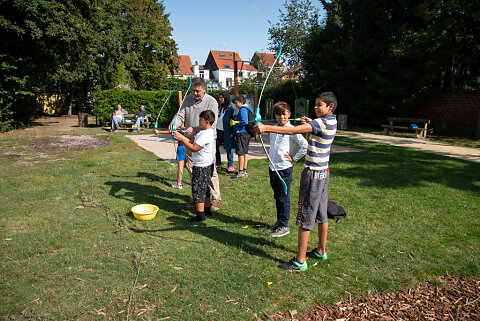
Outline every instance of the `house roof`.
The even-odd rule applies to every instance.
[[[276,54],[270,53],[261,53],[257,52],[253,55],[257,55],[259,59],[259,60],[263,66],[268,67],[272,66],[273,62],[274,63],[276,56]]]
[[[194,73],[192,69],[192,65],[191,60],[189,55],[178,55],[178,59],[177,61],[179,66],[177,70],[176,70],[174,74],[177,75],[194,75]]]
[[[218,69],[234,69],[234,64],[233,57],[234,59],[233,51],[222,51],[210,50],[210,54],[214,60],[215,64]],[[258,69],[246,63],[239,62],[237,66],[239,70],[251,71],[255,71]],[[239,54],[237,52],[236,60],[242,60]]]

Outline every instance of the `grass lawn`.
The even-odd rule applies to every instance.
[[[448,145],[464,147],[475,148],[480,149],[480,139],[476,139],[457,137],[449,137],[431,134],[432,133],[427,133],[427,137],[426,140],[429,141]],[[347,131],[352,131],[369,133],[374,134],[384,134],[383,128],[362,127],[348,126]],[[414,138],[415,134],[411,131],[396,130],[394,136]]]
[[[281,271],[276,265],[295,256],[297,235],[293,220],[290,225],[292,234],[273,240],[265,228],[275,221],[275,207],[268,179],[268,165],[266,160],[249,161],[249,179],[232,181],[225,173],[220,173],[222,200],[221,209],[204,224],[190,224],[185,220],[194,213],[183,205],[189,200],[190,189],[174,190],[169,186],[176,181],[176,168],[140,148],[121,133],[109,134],[95,128],[77,129],[71,132],[53,133],[46,129],[28,130],[0,135],[0,191],[1,293],[0,316],[5,319],[26,319],[199,320],[251,320],[265,312],[270,315],[279,311],[296,310],[300,313],[313,306],[314,302],[334,303],[344,298],[360,296],[373,291],[390,291],[446,275],[480,276],[480,164],[392,146],[337,137],[335,144],[360,148],[364,152],[331,154],[330,198],[346,209],[348,217],[330,225],[327,248],[329,259],[314,266],[310,259],[308,271],[298,274]],[[52,140],[61,135],[87,135],[110,139],[110,144],[96,149],[79,151],[38,151],[27,146],[35,140]],[[143,203],[156,204],[160,209],[154,221],[140,221],[133,218],[130,207]],[[296,202],[302,165],[296,164],[291,191],[293,217],[297,208]],[[315,231],[310,238],[310,248],[316,245]]]

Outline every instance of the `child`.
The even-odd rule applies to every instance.
[[[301,125],[295,127],[275,126],[268,126],[260,123],[255,127],[259,133],[268,132],[291,135],[305,133],[311,133],[308,142],[308,148],[305,160],[305,167],[301,174],[298,209],[296,223],[298,227],[298,245],[296,257],[288,262],[279,265],[278,267],[290,271],[303,271],[307,269],[306,257],[327,260],[326,245],[328,226],[328,219],[327,215],[329,170],[328,166],[330,153],[330,147],[335,136],[337,125],[336,117],[333,113],[337,105],[336,96],[331,92],[324,92],[317,96],[315,104],[315,113],[318,118],[313,120],[303,116]],[[311,251],[307,252],[308,240],[311,231],[316,223],[318,223],[318,246]]]
[[[248,123],[248,113],[249,111],[253,113],[252,109],[246,104],[246,98],[242,95],[240,95],[234,99],[233,103],[237,107],[238,111],[237,119],[235,119],[239,122],[235,124],[233,130],[236,136],[236,152],[238,156],[239,166],[239,172],[231,177],[232,179],[243,178],[248,177],[247,171],[249,142],[251,137],[245,128]]]
[[[191,174],[191,172],[188,166],[188,164],[185,164],[185,146],[180,142],[179,141],[178,146],[176,152],[176,158],[178,163],[178,167],[177,184],[172,185],[172,188],[177,189],[183,189],[182,180],[183,182],[183,168],[186,167],[188,172]],[[171,133],[167,130],[163,131],[158,130],[154,130],[156,135],[163,134],[169,134]]]
[[[211,216],[210,197],[210,192],[208,184],[213,174],[214,166],[213,148],[214,142],[214,134],[212,125],[215,121],[215,115],[213,111],[209,110],[203,110],[199,116],[199,126],[201,130],[196,134],[194,138],[189,139],[176,131],[174,138],[178,141],[183,143],[185,147],[192,151],[193,168],[192,169],[192,195],[196,208],[196,216],[188,219],[189,222],[205,221],[207,216]]]
[[[306,154],[308,144],[305,138],[301,134],[291,135],[286,135],[270,133],[270,157],[276,169],[287,185],[287,194],[285,194],[284,187],[271,164],[269,168],[270,183],[274,193],[274,198],[276,202],[277,214],[277,220],[275,224],[268,228],[272,232],[271,237],[281,237],[291,233],[288,225],[290,214],[290,186],[293,175],[293,162],[298,160]],[[284,102],[277,102],[273,107],[273,112],[278,124],[275,126],[284,127],[293,127],[289,121],[291,114],[289,105]]]

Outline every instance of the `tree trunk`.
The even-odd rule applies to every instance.
[[[71,88],[71,92],[69,101],[68,110],[68,116],[72,116],[73,99],[74,97],[74,84],[72,84]]]

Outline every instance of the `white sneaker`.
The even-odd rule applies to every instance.
[[[173,187],[171,188],[178,189],[183,189],[183,185],[180,185],[176,184],[171,186]]]
[[[290,232],[290,231],[289,227],[278,227],[271,235],[271,237],[282,237],[289,234]]]

